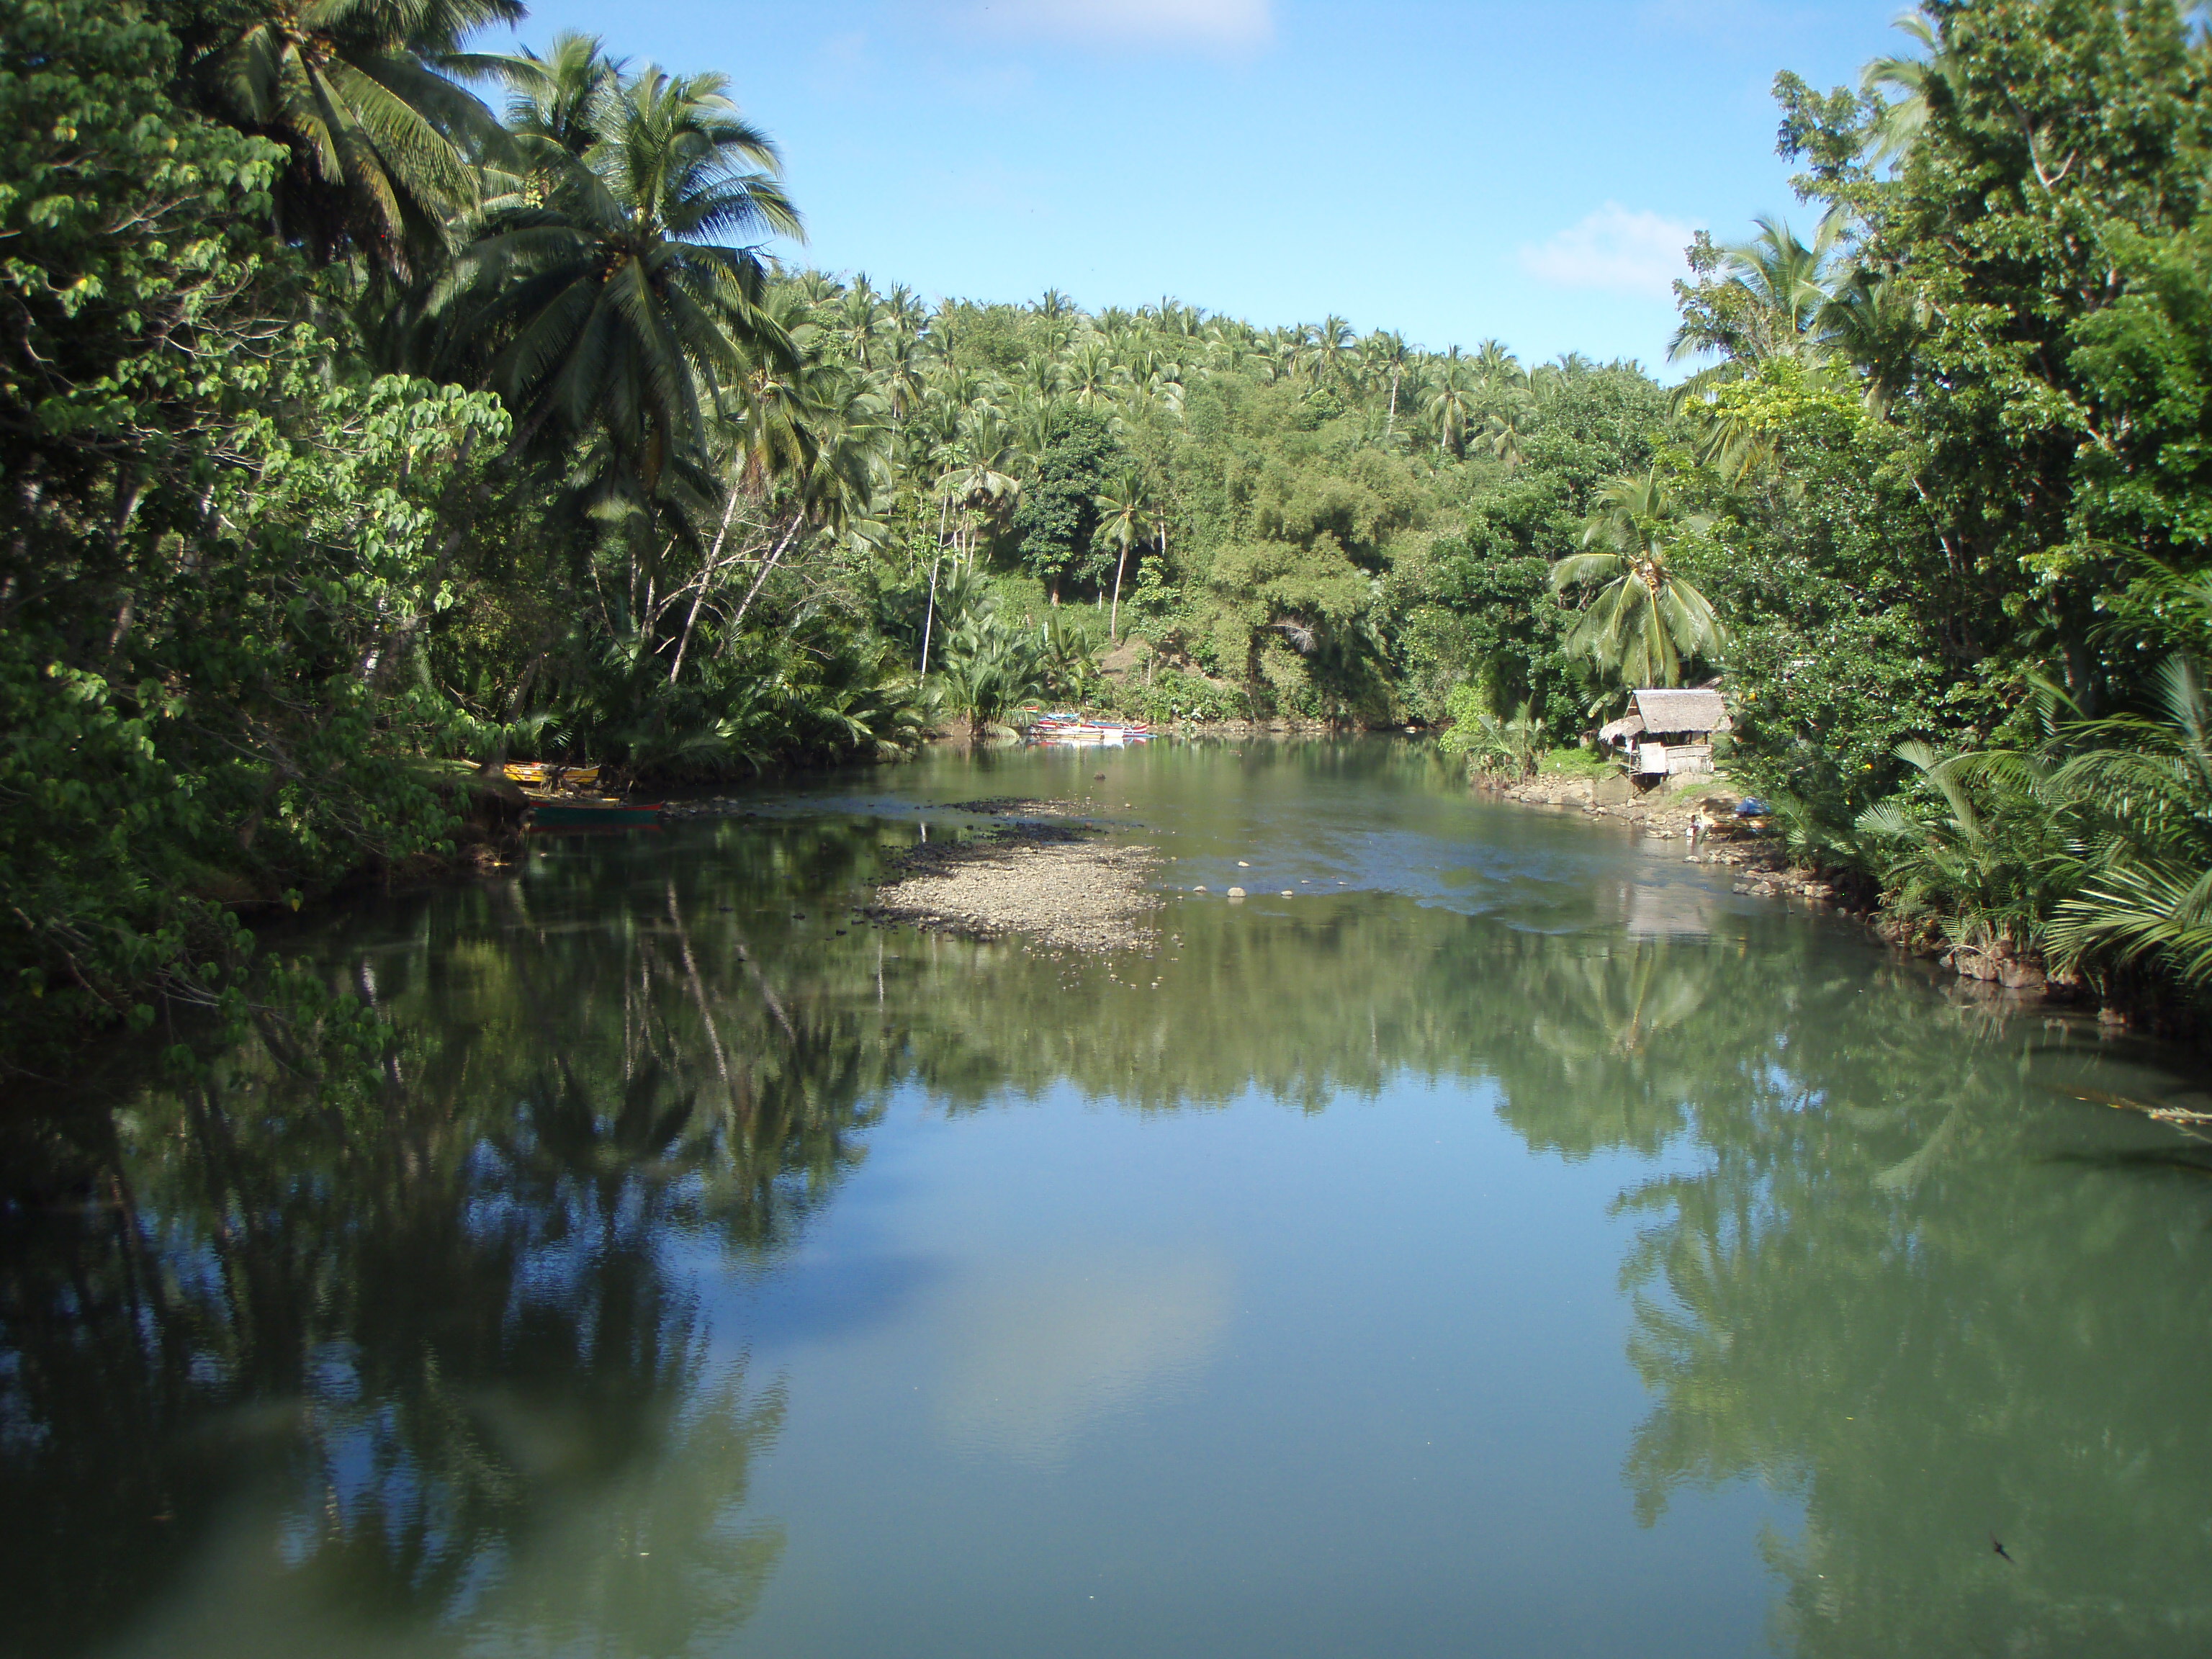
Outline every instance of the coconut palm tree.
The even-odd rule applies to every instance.
[[[894,350],[904,357],[913,359],[921,344],[927,321],[927,309],[915,291],[904,283],[895,283],[880,295],[884,307],[886,332]]]
[[[1439,445],[1456,456],[1464,454],[1468,435],[1481,417],[1482,386],[1474,367],[1455,345],[1439,362],[1433,389],[1426,402],[1425,412],[1437,434]]]
[[[1297,365],[1315,388],[1340,380],[1355,358],[1356,336],[1348,320],[1333,314],[1305,330],[1297,350]]]
[[[699,533],[705,548],[697,577],[670,593],[667,605],[689,606],[667,679],[677,682],[702,608],[727,566],[724,550],[741,505],[749,503],[770,526],[757,562],[744,597],[730,615],[727,631],[734,634],[774,571],[814,532],[869,545],[887,533],[875,514],[890,478],[889,410],[866,378],[847,364],[823,360],[818,331],[793,319],[806,304],[794,286],[772,298],[801,354],[795,364],[763,356],[744,380],[719,396],[710,437],[722,478],[722,507],[711,541]]]
[[[802,234],[800,218],[783,190],[775,144],[740,114],[720,75],[672,76],[650,65],[633,76],[605,58],[595,40],[568,35],[545,61],[527,54],[500,62],[517,95],[509,124],[528,142],[528,178],[469,222],[466,241],[430,305],[447,323],[455,351],[477,357],[520,422],[521,441],[567,445],[590,433],[605,444],[624,489],[649,501],[671,464],[704,453],[705,404],[719,388],[739,382],[763,356],[791,362],[798,356],[787,331],[763,304],[766,268],[757,246],[738,237]]]
[[[1108,341],[1095,337],[1079,341],[1060,362],[1061,375],[1066,394],[1082,408],[1090,409],[1114,404],[1128,386],[1128,371],[1115,361]]]
[[[811,267],[801,271],[790,280],[811,307],[818,308],[829,307],[842,298],[847,290],[844,283],[833,275]]]
[[[1376,331],[1361,342],[1360,354],[1369,374],[1378,381],[1387,380],[1389,390],[1385,433],[1386,442],[1394,437],[1401,384],[1408,368],[1412,352],[1403,336],[1393,331]]]
[[[1896,19],[1894,26],[1909,35],[1929,54],[1924,59],[1895,55],[1874,59],[1863,69],[1861,86],[1863,95],[1881,103],[1869,129],[1869,160],[1875,164],[1909,155],[1927,124],[1936,99],[1948,92],[1951,62],[1934,27],[1923,16],[1907,15]],[[1899,94],[1893,102],[1881,97],[1887,92]]]
[[[1263,354],[1252,329],[1230,319],[1215,319],[1206,322],[1201,332],[1204,368],[1200,371],[1203,379],[1219,374],[1235,374],[1255,371],[1267,379],[1267,373],[1259,368]]]
[[[933,491],[941,505],[937,550],[933,556],[925,620],[920,672],[927,676],[936,618],[939,571],[945,539],[945,526],[954,504],[961,507],[963,526],[967,514],[975,509],[993,517],[1009,508],[1020,494],[1021,480],[1012,473],[1013,451],[994,413],[988,410],[963,423],[958,438],[942,451],[939,458],[944,468]],[[973,573],[973,539],[968,544],[964,569]],[[960,551],[961,525],[953,529],[955,552]]]
[[[1743,420],[1716,405],[1715,388],[1755,374],[1763,364],[1784,362],[1819,374],[1835,373],[1846,357],[1863,350],[1869,403],[1878,404],[1894,392],[1908,355],[1899,349],[1901,333],[1910,335],[1915,313],[1890,283],[1844,283],[1837,254],[1844,222],[1834,212],[1823,219],[1812,244],[1805,244],[1784,221],[1761,215],[1758,237],[1718,251],[1701,238],[1692,261],[1699,271],[1719,273],[1700,281],[1683,306],[1683,319],[1669,341],[1669,360],[1718,352],[1720,360],[1687,377],[1673,394],[1675,409],[1689,412],[1704,428],[1699,459],[1732,480],[1773,462],[1772,443]]]
[[[1031,462],[1043,453],[1062,415],[1055,393],[1030,386],[1018,387],[1007,413],[1008,427],[1018,451]]]
[[[864,274],[859,275],[839,301],[835,325],[852,360],[866,372],[873,373],[878,366],[878,359],[888,342],[889,313]]]
[[[1279,326],[1267,331],[1255,342],[1265,356],[1260,368],[1262,377],[1270,381],[1286,381],[1297,372],[1308,343],[1305,331],[1295,327]]]
[[[1135,343],[1124,358],[1131,391],[1136,398],[1173,416],[1182,413],[1186,393],[1184,365],[1154,339]]]
[[[1819,327],[1837,283],[1835,263],[1844,222],[1832,213],[1823,219],[1812,244],[1805,244],[1785,222],[1766,214],[1756,218],[1759,234],[1748,241],[1718,251],[1716,265],[1722,276],[1698,303],[1688,307],[1668,347],[1670,362],[1713,350],[1723,354],[1725,362],[1685,383],[1701,390],[1716,378],[1735,378],[1749,365],[1789,358],[1817,367],[1827,356]]]
[[[1486,441],[1492,453],[1510,471],[1527,459],[1525,442],[1531,427],[1531,413],[1524,399],[1514,399],[1486,416]]]
[[[739,492],[762,497],[779,481],[807,471],[816,459],[820,398],[831,369],[823,356],[824,334],[808,317],[809,308],[796,288],[785,288],[764,297],[762,313],[793,344],[790,354],[763,354],[745,365],[743,372],[718,388],[714,402],[714,447]]]
[[[1551,568],[1553,590],[1602,583],[1566,640],[1569,651],[1586,654],[1630,686],[1680,685],[1685,663],[1698,656],[1714,657],[1725,645],[1725,631],[1703,594],[1668,568],[1668,550],[1680,533],[1705,529],[1709,520],[1680,515],[1655,469],[1643,477],[1622,476],[1604,485],[1596,496],[1598,510],[1585,521],[1582,544],[1590,550],[1561,558]]]
[[[504,115],[506,130],[514,135],[526,166],[557,170],[570,160],[586,155],[605,134],[612,97],[617,94],[628,68],[627,60],[608,57],[599,37],[568,31],[557,36],[544,58],[528,49],[511,57],[479,57],[470,61],[483,72],[505,82],[510,94]]]
[[[1863,378],[1863,398],[1869,410],[1880,416],[1910,382],[1914,365],[1914,345],[1933,320],[1933,309],[1923,293],[1904,276],[1878,275],[1861,268],[1837,287],[1819,316],[1818,329],[1820,347],[1852,364]]]
[[[1109,622],[1109,645],[1118,642],[1118,607],[1129,550],[1150,527],[1153,502],[1140,475],[1131,471],[1115,483],[1097,499],[1098,523],[1096,534],[1109,544],[1118,548]]]
[[[772,499],[784,526],[730,621],[734,634],[769,578],[788,555],[803,550],[811,533],[864,550],[880,544],[890,532],[878,514],[890,480],[888,407],[863,379],[839,365],[822,365],[805,380],[808,441]]]
[[[1018,501],[1022,488],[1013,445],[995,410],[978,406],[963,423],[961,438],[951,452],[949,470],[939,483],[941,493],[963,513],[966,558],[972,565],[975,549],[976,531],[964,523],[968,514],[975,514],[987,522],[1002,516]],[[956,532],[956,546],[962,539]]]
[[[1518,359],[1503,342],[1493,337],[1481,342],[1475,350],[1472,359],[1478,378],[1485,384],[1507,390],[1526,387],[1528,377]]]
[[[878,362],[872,378],[890,409],[895,427],[924,395],[922,368],[916,340],[898,325],[895,313],[889,313],[893,319],[888,324],[885,342],[877,353]]]
[[[274,192],[278,233],[326,260],[350,244],[377,270],[412,280],[430,270],[443,251],[443,222],[477,199],[479,161],[503,148],[499,124],[487,106],[449,76],[478,66],[460,53],[467,36],[489,24],[518,22],[526,13],[521,0],[304,0],[304,3],[209,13],[237,18],[236,27],[189,43],[179,81],[218,119],[284,145],[290,155]]]

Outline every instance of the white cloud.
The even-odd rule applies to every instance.
[[[972,8],[976,21],[1016,33],[1137,44],[1183,45],[1217,48],[1246,48],[1267,44],[1273,36],[1273,0],[986,0]]]
[[[1673,280],[1689,275],[1683,252],[1694,236],[1692,228],[1650,210],[1632,210],[1610,201],[1572,227],[1556,233],[1540,246],[1523,246],[1519,251],[1520,263],[1532,275],[1565,286],[1606,290],[1640,296],[1667,297]]]
[[[937,1323],[947,1334],[942,1372],[933,1392],[939,1428],[956,1446],[998,1451],[1019,1462],[1049,1469],[1063,1462],[1083,1431],[1098,1419],[1144,1407],[1200,1373],[1211,1360],[1233,1311],[1232,1276],[1226,1262],[1200,1253],[1096,1244],[1080,1252],[1037,1259],[945,1285]]]

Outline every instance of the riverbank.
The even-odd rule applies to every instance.
[[[1792,896],[1859,914],[1845,890],[1825,873],[1793,866],[1773,838],[1740,825],[1735,811],[1742,799],[1723,772],[1684,778],[1639,793],[1622,777],[1543,776],[1495,790],[1498,799],[1622,821],[1659,840],[1676,839],[1692,846],[1685,860],[1697,865],[1727,866],[1741,872],[1733,890],[1758,896]],[[1692,842],[1692,833],[1702,814],[1705,827]]]
[[[2161,1004],[2099,997],[2082,980],[2051,974],[2039,958],[2014,953],[1998,942],[1960,944],[1931,926],[1888,912],[1856,881],[1795,864],[1773,836],[1738,827],[1734,812],[1742,798],[1723,772],[1682,779],[1639,793],[1623,778],[1542,776],[1493,790],[1494,797],[1523,805],[1620,820],[1655,838],[1686,841],[1700,811],[1713,827],[1698,837],[1686,861],[1734,869],[1733,892],[1751,896],[1800,899],[1863,922],[1882,944],[1901,954],[1928,961],[1977,988],[1978,994],[2002,996],[2022,1003],[2094,1004],[2097,1019],[2108,1027],[2137,1026],[2171,1037],[2201,1040],[2201,1035],[2178,1024]]]

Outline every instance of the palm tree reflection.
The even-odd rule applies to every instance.
[[[616,845],[556,850],[514,882],[401,904],[331,946],[402,1032],[383,1095],[334,1108],[260,1054],[242,1054],[207,1085],[15,1119],[0,1228],[0,1650],[60,1656],[110,1645],[177,1587],[210,1580],[187,1540],[256,1566],[161,1626],[170,1651],[244,1652],[295,1619],[343,1617],[372,1650],[674,1651],[734,1629],[775,1569],[781,1534],[747,1505],[750,1469],[781,1422],[780,1392],[749,1377],[714,1316],[719,1280],[772,1267],[860,1159],[890,1093],[913,1083],[956,1112],[1063,1085],[1142,1111],[1202,1108],[1257,1091],[1310,1111],[1410,1075],[1480,1079],[1530,1147],[1573,1159],[1622,1152],[1658,1161],[1617,1200],[1638,1230],[1621,1270],[1634,1310],[1627,1355],[1654,1398],[1624,1469],[1638,1514],[1655,1521],[1680,1492],[1754,1479],[1802,1498],[1803,1532],[1771,1547],[1790,1639],[1802,1652],[2166,1650],[2203,1631],[2201,1495],[2212,1470],[2195,1342],[2212,1317],[2198,1186],[2140,1115],[2033,1109],[2059,1095],[2166,1098],[2030,1021],[1939,1002],[1880,958],[1772,918],[1717,924],[1704,906],[1625,899],[1619,926],[1548,933],[1405,902],[1308,895],[1279,926],[1195,902],[1170,907],[1146,969],[852,925],[839,901],[864,892],[891,832],[862,823],[726,826],[706,858],[669,864]]]

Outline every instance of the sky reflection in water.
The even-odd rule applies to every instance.
[[[303,935],[332,975],[389,1009],[403,1034],[388,1100],[327,1112],[249,1054],[216,1088],[184,1097],[128,1083],[13,1123],[0,1322],[0,1654],[1721,1654],[2185,1653],[2212,1641],[2212,1433],[2202,1416],[2212,1150],[2073,1095],[2191,1097],[2174,1057],[1967,1000],[1838,924],[1738,897],[1670,843],[1470,799],[1412,746],[1366,743],[958,757],[761,793],[760,817],[625,838],[550,840],[514,878],[364,908]],[[961,800],[1081,794],[1168,854],[1163,949],[1144,971],[866,927],[847,911],[921,823],[957,834]]]

